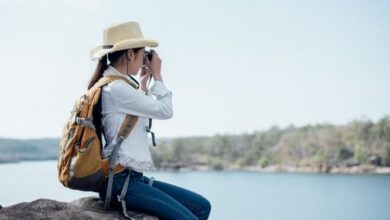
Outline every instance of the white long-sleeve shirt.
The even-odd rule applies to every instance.
[[[159,80],[155,80],[146,96],[141,89],[136,89],[123,80],[116,80],[102,87],[102,126],[104,133],[105,143],[102,153],[104,158],[108,157],[111,153],[116,143],[116,136],[119,129],[127,114],[135,115],[139,116],[138,121],[129,136],[122,143],[118,151],[116,162],[125,167],[129,167],[139,172],[156,170],[150,153],[149,146],[148,135],[145,127],[148,126],[149,118],[156,119],[168,119],[173,116],[172,103],[172,92],[165,86],[163,82]],[[126,78],[131,81],[134,81],[127,75],[121,73],[110,64],[103,74],[105,76],[110,75],[114,75]]]

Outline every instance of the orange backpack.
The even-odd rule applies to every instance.
[[[124,80],[137,89],[137,85],[129,80],[116,76],[104,76],[91,88],[82,96],[75,103],[69,119],[63,129],[60,141],[60,150],[57,167],[59,181],[66,187],[77,190],[98,192],[104,188],[106,177],[109,177],[107,189],[107,195],[111,195],[111,189],[114,174],[122,171],[127,168],[115,164],[115,160],[117,152],[122,142],[130,133],[138,120],[138,116],[127,115],[117,135],[117,143],[112,152],[109,158],[102,158],[101,122],[100,118],[101,100],[101,90],[103,86],[115,80]],[[106,197],[105,209],[109,208],[109,202]]]

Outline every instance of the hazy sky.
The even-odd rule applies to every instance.
[[[0,119],[0,137],[26,138],[59,137],[75,101],[85,90],[97,62],[89,60],[90,49],[102,43],[102,30],[111,24],[133,20],[139,22],[145,37],[157,40],[161,44],[156,49],[163,61],[162,74],[166,85],[173,93],[174,116],[171,120],[154,121],[153,127],[158,137],[171,137],[250,132],[269,128],[273,125],[284,127],[290,124],[299,125],[327,122],[341,124],[363,117],[376,120],[390,113],[390,6],[389,1],[342,1],[255,1],[199,0],[191,1],[167,0],[65,1],[38,0],[30,1],[0,0],[0,50],[1,54]]]

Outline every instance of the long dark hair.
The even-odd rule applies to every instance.
[[[107,54],[109,55],[104,55],[98,62],[95,70],[93,75],[92,76],[88,85],[88,89],[92,88],[95,83],[101,78],[104,72],[107,68],[108,66],[107,59],[107,57],[110,62],[110,64],[112,64],[116,62],[122,55],[126,53],[128,49],[123,49],[125,50],[121,50],[110,53]],[[139,47],[137,48],[132,48],[134,52],[134,53],[138,53],[139,51],[140,50],[144,48],[145,47]]]

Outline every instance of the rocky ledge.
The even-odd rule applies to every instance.
[[[103,211],[103,201],[97,197],[86,197],[75,200],[70,203],[47,199],[40,199],[30,202],[24,202],[9,206],[0,208],[0,219],[8,220],[19,219],[27,219],[31,220],[46,219],[65,219],[106,220],[117,220],[128,219],[123,216],[122,211],[120,207],[113,208],[109,211]],[[132,210],[128,210],[129,216],[137,220],[158,220],[158,218],[147,214],[146,213],[136,212]]]

